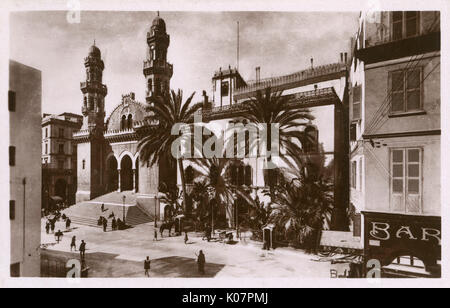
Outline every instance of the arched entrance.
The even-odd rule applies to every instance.
[[[128,191],[133,190],[133,174],[132,159],[127,155],[126,155],[122,158],[121,163],[121,170],[120,174],[121,180],[120,178],[121,187],[121,191]]]
[[[108,193],[109,192],[116,191],[118,188],[118,164],[116,158],[112,155],[107,161],[107,185],[106,189]]]
[[[66,192],[67,186],[67,182],[63,179],[58,179],[55,184],[55,195],[62,198],[64,200],[66,200],[66,196],[67,190]]]

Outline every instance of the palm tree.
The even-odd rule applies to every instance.
[[[159,192],[160,191],[162,195],[160,199],[160,201],[164,203],[169,206],[170,206],[170,220],[172,220],[174,216],[178,214],[183,210],[182,205],[178,202],[181,198],[181,193],[179,188],[176,184],[170,183],[172,184],[162,183],[159,188]]]
[[[203,224],[205,223],[205,219],[210,213],[208,205],[209,203],[209,198],[208,183],[206,179],[202,179],[201,181],[195,181],[193,187],[192,191],[190,195],[197,204],[196,208],[195,213],[196,222]]]
[[[272,137],[271,125],[277,124],[279,128],[279,144],[280,148],[285,148],[287,156],[297,155],[299,147],[297,143],[303,143],[305,138],[303,133],[298,129],[307,125],[306,121],[313,120],[314,118],[307,109],[301,110],[290,108],[287,96],[282,96],[282,92],[272,92],[270,88],[266,88],[263,95],[262,91],[257,91],[256,96],[251,98],[246,104],[246,112],[242,117],[255,126],[267,125],[266,136],[267,134],[266,150],[270,153],[272,143],[276,141]],[[257,145],[254,141],[249,147],[254,149]],[[272,154],[267,157],[268,162],[272,162]],[[269,182],[269,187],[274,186]]]
[[[315,156],[298,156],[294,157],[290,167],[285,171],[286,179],[276,188],[276,192],[273,196],[273,201],[276,205],[271,217],[271,220],[285,232],[286,238],[311,250],[315,248],[320,232],[329,226],[334,203],[332,178],[327,175],[327,169],[324,164],[325,160],[323,156],[313,155]]]
[[[157,124],[143,137],[139,143],[138,148],[140,155],[142,161],[149,161],[152,166],[164,160],[171,161],[173,158],[171,149],[173,144],[180,136],[187,139],[191,137],[188,129],[184,130],[178,135],[172,135],[171,131],[174,126],[180,123],[184,123],[192,125],[194,113],[202,107],[202,103],[191,105],[195,92],[183,103],[183,93],[179,89],[177,93],[172,90],[170,94],[158,97],[146,108],[146,111],[152,114],[151,118],[157,121]],[[179,154],[176,158],[180,172],[183,196],[183,207],[185,210],[186,200],[186,185],[183,164],[183,157]]]

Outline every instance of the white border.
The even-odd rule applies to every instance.
[[[442,253],[443,279],[416,279],[412,280],[396,279],[378,280],[356,279],[340,279],[338,283],[332,279],[258,279],[242,278],[224,279],[220,278],[204,279],[89,279],[76,282],[64,279],[26,278],[13,279],[9,278],[9,219],[7,201],[9,194],[9,174],[7,164],[9,138],[1,138],[0,154],[4,168],[0,175],[0,192],[3,197],[0,216],[0,249],[4,252],[0,256],[0,287],[156,287],[197,287],[201,288],[224,287],[237,287],[241,288],[256,287],[350,287],[354,288],[369,287],[442,287],[449,286],[450,268],[448,260],[448,245],[446,240],[450,227],[447,217],[450,193],[448,180],[450,163],[447,155],[449,148],[447,141],[449,137],[449,122],[444,120],[449,118],[450,109],[447,102],[449,97],[449,87],[445,86],[449,84],[449,69],[448,52],[450,43],[448,39],[449,22],[448,22],[450,2],[445,0],[430,0],[424,1],[414,0],[343,0],[339,1],[331,0],[246,0],[197,0],[193,1],[173,0],[162,1],[150,0],[132,0],[128,1],[110,0],[100,0],[94,1],[80,0],[82,10],[173,11],[359,11],[368,9],[379,10],[441,10],[442,55],[441,60],[441,88],[442,132],[441,141],[442,179],[441,183],[442,201],[442,222],[443,242]],[[0,4],[0,70],[0,95],[2,102],[0,128],[4,136],[9,136],[9,119],[6,104],[8,77],[9,44],[2,43],[9,41],[9,11],[42,10],[67,10],[67,0],[3,0]]]

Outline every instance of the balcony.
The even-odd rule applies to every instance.
[[[293,109],[302,108],[307,108],[321,106],[332,105],[341,102],[333,87],[326,88],[302,92],[283,96],[288,100],[288,107]],[[241,115],[247,111],[248,109],[246,102],[229,105],[202,109],[196,112],[208,120],[212,120],[237,116]]]
[[[387,16],[393,12],[381,12],[376,22],[365,21],[365,31],[360,32],[358,39],[358,48],[355,53],[356,57],[368,64],[374,63],[423,54],[431,52],[440,51],[440,17],[438,13],[432,11],[428,12],[425,11],[421,12],[397,12],[397,19],[394,23],[392,16]],[[417,13],[416,18],[414,14],[408,15],[408,13]]]
[[[107,86],[102,84],[98,82],[91,82],[87,81],[85,82],[81,82],[80,84],[80,88],[83,90],[91,89],[96,90],[100,93],[106,96],[107,94]]]
[[[273,90],[280,91],[308,84],[314,82],[326,81],[339,78],[343,76],[346,69],[346,63],[341,62],[315,67],[316,68],[311,68],[283,76],[263,79],[257,82],[255,81],[250,82],[247,86],[236,89],[234,93],[234,99],[237,100],[255,96],[256,92],[270,87]]]
[[[164,61],[149,60],[145,60],[143,66],[144,70],[144,74],[147,75],[154,73],[168,73],[171,77],[173,73],[173,65],[168,63]]]

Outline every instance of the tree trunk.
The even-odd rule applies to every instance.
[[[186,214],[186,202],[187,198],[186,187],[185,176],[184,172],[182,159],[178,159],[179,168],[180,170],[180,174],[182,185],[183,197],[183,201],[182,205],[183,209],[183,213]]]

